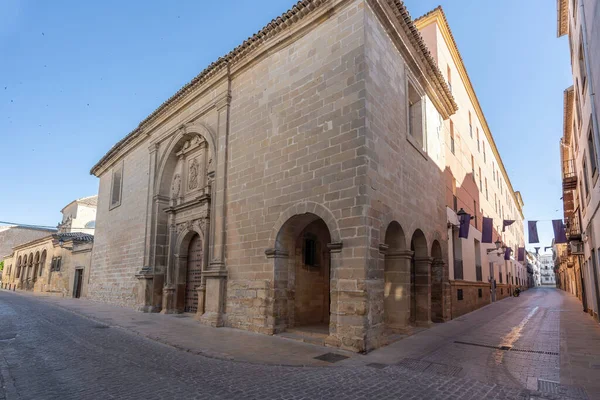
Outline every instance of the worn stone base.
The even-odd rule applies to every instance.
[[[199,321],[203,324],[214,327],[221,327],[225,325],[225,321],[226,319],[224,314],[223,313],[211,312],[205,312],[199,319]]]
[[[452,318],[456,318],[480,308],[491,303],[490,283],[486,282],[450,281],[451,291],[451,300]],[[463,300],[458,300],[458,290],[462,290],[463,294]],[[482,297],[479,297],[479,290],[480,288]]]

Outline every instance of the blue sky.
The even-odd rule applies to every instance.
[[[0,220],[55,226],[59,221],[61,208],[73,199],[97,193],[98,179],[89,175],[90,168],[105,152],[159,105],[214,60],[225,54],[293,4],[291,0],[223,0],[215,2],[179,0],[175,8],[165,1],[128,0],[37,2],[30,0],[1,0],[0,5],[0,170]],[[556,5],[546,0],[513,0],[493,1],[467,0],[407,0],[406,5],[414,18],[441,4],[443,7],[514,187],[524,195],[526,219],[561,218],[561,189],[558,144],[562,129],[562,91],[571,84],[567,38],[556,39]],[[550,222],[539,222],[541,244],[550,243],[552,236]]]

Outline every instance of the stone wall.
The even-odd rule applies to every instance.
[[[13,247],[44,237],[56,232],[56,230],[33,229],[17,226],[0,227],[0,257],[9,256],[12,252]]]
[[[112,179],[112,168],[100,177],[96,227],[92,255],[92,265],[89,283],[89,297],[93,299],[120,305],[132,307],[136,305],[136,288],[137,281],[134,275],[143,267],[146,226],[146,222],[149,152],[147,146],[139,146],[131,151],[123,160],[115,165],[123,164],[122,200],[118,207],[110,209],[110,199]]]
[[[473,311],[491,303],[490,283],[484,282],[451,281],[452,318],[455,318]],[[462,290],[462,300],[459,300],[458,295],[459,290]],[[498,286],[496,299],[499,300],[499,285]],[[481,291],[481,297],[478,296]]]
[[[365,190],[364,86],[364,60],[363,1],[354,1],[341,8],[287,46],[271,53],[232,79],[228,174],[226,261],[229,277],[228,292],[236,291],[234,296],[228,295],[226,308],[228,324],[254,330],[262,329],[275,292],[271,292],[271,299],[254,299],[252,308],[243,307],[249,300],[239,295],[247,290],[254,297],[253,287],[274,278],[274,259],[265,258],[265,249],[274,248],[279,229],[292,215],[310,212],[322,218],[343,242],[341,269],[335,271],[331,284],[333,290],[343,285],[358,291],[364,278],[367,236],[364,203],[359,194]],[[357,332],[353,336],[360,343],[362,334]]]
[[[379,253],[379,245],[384,243],[386,230],[390,221],[398,221],[404,234],[404,248],[410,251],[413,234],[419,230],[424,233],[427,247],[425,256],[431,256],[431,247],[434,240],[439,240],[442,249],[446,247],[445,226],[446,219],[444,201],[442,165],[443,159],[439,157],[441,144],[437,134],[435,123],[439,123],[439,115],[434,107],[425,106],[427,120],[424,149],[408,135],[407,112],[407,68],[403,58],[369,7],[365,11],[366,63],[366,126],[365,133],[367,146],[365,170],[368,178],[357,200],[365,203],[369,238],[366,259],[368,275],[364,284],[369,292],[369,311],[366,317],[371,328],[368,340],[370,348],[378,347],[383,329],[384,259]],[[416,305],[424,311],[430,309],[430,299]],[[423,293],[422,299],[428,297],[427,293]],[[427,154],[434,153],[434,160]]]

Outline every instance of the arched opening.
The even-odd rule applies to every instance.
[[[16,273],[16,278],[19,279],[21,278],[22,270],[22,256],[19,256],[18,259]]]
[[[153,210],[153,223],[151,230],[153,246],[148,261],[154,267],[155,285],[163,286],[162,297],[157,303],[162,303],[162,313],[198,312],[198,296],[196,288],[201,285],[200,278],[202,268],[207,251],[207,242],[203,239],[208,231],[212,180],[214,177],[214,168],[212,147],[204,136],[194,133],[181,134],[170,144],[166,145],[157,165],[159,170],[156,180]],[[188,268],[188,255],[191,244],[195,247],[190,255],[201,258]],[[201,231],[202,235],[194,234]],[[185,233],[185,239],[180,239]],[[188,270],[191,275],[186,276]]]
[[[188,245],[185,273],[185,289],[184,312],[189,312],[196,313],[198,309],[198,294],[197,289],[201,284],[201,279],[203,264],[203,245],[201,237],[197,234],[194,234]]]
[[[32,277],[32,281],[34,284],[37,280],[38,273],[40,262],[40,255],[39,251],[37,252],[36,252],[34,260],[34,268]]]
[[[411,261],[410,277],[411,287],[411,296],[410,321],[419,326],[430,324],[431,278],[430,271],[432,259],[428,255],[428,248],[426,238],[423,232],[418,228],[413,234],[411,241],[411,250],[413,253]]]
[[[33,253],[30,253],[28,257],[26,281],[27,281],[26,289],[29,290],[32,288],[33,280],[33,260],[34,258]]]
[[[328,245],[331,241],[330,232],[324,220],[312,213],[294,215],[285,222],[279,231],[276,238],[274,274],[275,300],[274,312],[275,316],[275,333],[291,328],[300,328],[325,335],[329,334],[330,314],[331,310],[330,281],[331,276],[330,265],[330,251]]]
[[[434,322],[444,322],[444,314],[443,310],[444,306],[443,289],[444,284],[447,280],[445,266],[443,259],[442,251],[440,243],[435,239],[432,244],[431,256],[433,259],[431,266],[431,320]]]
[[[40,265],[39,272],[39,277],[42,277],[43,275],[45,265],[47,256],[47,253],[44,249],[41,255]]]
[[[385,235],[385,246],[380,250],[384,255],[384,321],[388,330],[397,331],[408,326],[410,314],[410,262],[412,252],[406,250],[406,240],[404,232],[400,224],[393,220],[387,227]]]

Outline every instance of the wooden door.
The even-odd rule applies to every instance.
[[[201,276],[203,257],[203,246],[200,237],[198,235],[194,236],[189,245],[187,262],[186,283],[185,303],[184,310],[186,312],[191,312],[196,313],[198,305],[198,300],[196,288],[201,285]]]
[[[74,286],[73,297],[76,298],[80,298],[82,289],[82,287],[83,269],[76,269],[75,272]]]

